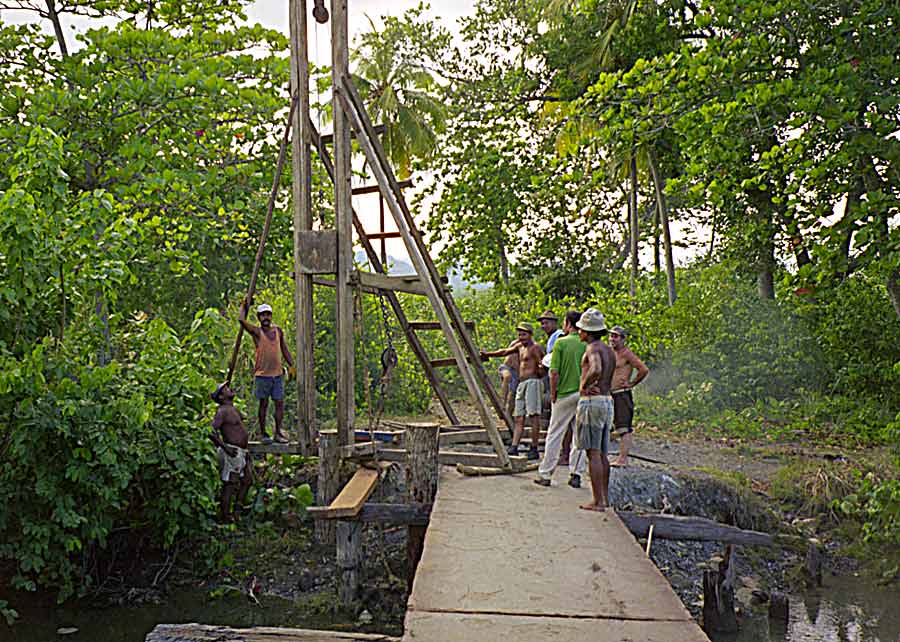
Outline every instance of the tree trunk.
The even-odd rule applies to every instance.
[[[510,279],[508,258],[506,252],[505,245],[501,238],[498,245],[499,252],[500,272],[501,279],[504,285],[508,287]]]
[[[639,232],[638,225],[637,198],[638,186],[637,167],[636,156],[633,155],[630,160],[629,168],[630,176],[629,212],[630,230],[631,271],[630,288],[630,295],[633,303],[636,296],[637,281],[639,268],[638,253],[638,236]]]
[[[69,54],[64,32],[57,9],[55,4],[55,0],[46,0],[47,14],[52,23],[55,35],[63,58],[67,58]]]
[[[886,284],[889,297],[898,317],[900,317],[900,268],[895,268],[888,276]]]
[[[649,163],[655,190],[657,205],[657,214],[662,226],[667,278],[667,289],[669,305],[673,306],[677,296],[676,289],[674,261],[667,205],[665,197],[663,180],[660,176],[655,157],[651,150],[648,155]]]

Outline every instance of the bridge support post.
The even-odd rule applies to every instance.
[[[340,471],[340,463],[338,437],[337,430],[321,430],[319,434],[319,443],[318,447],[319,461],[317,495],[317,506],[328,506],[340,491],[339,477]],[[315,521],[315,531],[317,540],[323,544],[332,544],[335,540],[335,525],[333,520],[321,519]]]
[[[363,523],[356,521],[342,520],[337,523],[336,536],[337,543],[336,560],[339,574],[338,595],[341,606],[348,608],[354,604],[359,594],[360,578],[360,568],[362,557],[362,539]]]
[[[407,451],[406,482],[408,503],[432,505],[437,492],[438,480],[439,424],[410,424],[405,426],[405,440]],[[426,530],[427,526],[409,526],[407,542],[408,574],[408,588],[411,592],[417,564],[421,558]]]

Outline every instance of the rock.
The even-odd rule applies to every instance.
[[[68,635],[72,634],[77,633],[79,629],[75,627],[62,627],[57,629],[56,633],[59,635]]]
[[[363,610],[360,614],[356,624],[363,626],[371,624],[374,618],[368,610]]]

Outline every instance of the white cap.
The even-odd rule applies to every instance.
[[[267,312],[272,313],[272,307],[268,304],[262,304],[257,307],[257,315]]]

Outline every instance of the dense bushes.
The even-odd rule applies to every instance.
[[[0,406],[7,410],[0,421],[0,558],[14,564],[13,586],[32,590],[39,586],[58,589],[60,599],[86,591],[105,570],[103,560],[117,535],[147,534],[152,546],[170,548],[178,540],[204,534],[209,527],[216,485],[215,463],[208,440],[207,397],[211,382],[196,367],[195,335],[181,340],[160,320],[132,322],[118,350],[128,358],[99,367],[78,350],[83,338],[75,335],[62,347],[45,340],[20,359],[4,356],[0,368]],[[195,330],[197,337],[205,332],[202,317]]]

